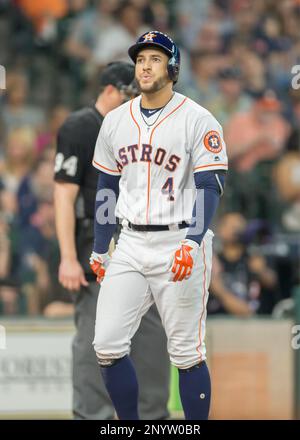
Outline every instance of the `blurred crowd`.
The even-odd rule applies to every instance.
[[[293,287],[299,283],[300,262],[300,81],[292,83],[292,66],[300,65],[300,0],[294,0],[50,0],[0,0],[0,60],[6,71],[6,90],[0,91],[0,315],[21,315],[67,316],[73,314],[72,297],[59,286],[57,278],[59,251],[55,233],[53,201],[53,167],[57,131],[71,110],[93,103],[97,94],[97,80],[102,67],[112,60],[128,60],[127,49],[144,30],[156,29],[170,34],[180,46],[182,57],[180,77],[176,89],[210,110],[223,126],[230,164],[225,193],[214,226],[217,233],[211,290],[208,312],[248,316],[260,313],[270,315],[278,302],[291,296]]]

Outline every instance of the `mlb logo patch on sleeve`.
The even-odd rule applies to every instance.
[[[221,138],[218,132],[211,130],[213,131],[209,131],[204,137],[204,145],[206,148],[208,150],[213,153],[219,153],[222,149],[222,143]]]

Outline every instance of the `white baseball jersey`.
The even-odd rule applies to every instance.
[[[193,173],[209,170],[227,170],[227,159],[221,126],[208,111],[183,95],[176,93],[163,109],[145,120],[140,110],[141,96],[108,113],[102,125],[96,145],[93,163],[99,170],[112,175],[120,175],[120,192],[116,209],[116,216],[136,224],[170,225],[191,220],[196,192]],[[206,306],[211,273],[212,257],[212,231],[208,230],[204,236],[195,260],[191,277],[179,283],[169,282],[168,263],[187,232],[187,228],[181,229],[172,228],[166,231],[141,232],[131,229],[125,220],[117,246],[105,275],[98,300],[94,345],[98,358],[103,361],[123,357],[130,351],[130,341],[151,303],[155,301],[168,338],[168,346],[171,362],[179,368],[190,368],[206,358],[205,338]]]
[[[147,119],[148,124],[154,123],[150,127],[146,124],[142,116],[140,106],[141,98],[140,96],[108,113],[104,120],[96,144],[93,161],[93,165],[100,170],[111,175],[120,175],[120,193],[116,208],[116,216],[136,224],[147,224],[160,225],[190,221],[195,197],[195,187],[193,173],[208,170],[226,170],[228,163],[222,129],[220,125],[211,113],[190,99],[176,92],[157,119],[157,113]]]

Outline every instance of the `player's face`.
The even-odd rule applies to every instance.
[[[160,90],[166,86],[170,81],[167,70],[167,65],[169,58],[163,51],[152,48],[148,48],[140,51],[137,55],[135,72],[136,80],[142,93],[154,93]]]

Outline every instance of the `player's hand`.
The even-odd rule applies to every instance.
[[[95,274],[97,277],[97,281],[100,285],[105,275],[105,272],[107,268],[110,258],[109,254],[108,253],[102,254],[97,253],[93,251],[90,258],[89,263],[92,270]]]
[[[63,258],[60,264],[58,273],[59,277],[59,282],[67,289],[73,291],[79,291],[81,286],[87,286],[88,283],[85,277],[84,271],[82,267],[76,258],[71,259],[67,258]]]
[[[194,263],[199,247],[198,243],[192,240],[186,239],[180,242],[180,249],[176,250],[174,256],[173,256],[169,265],[169,270],[171,270],[171,274],[168,280],[175,282],[184,280],[189,278],[192,272],[193,267]]]

